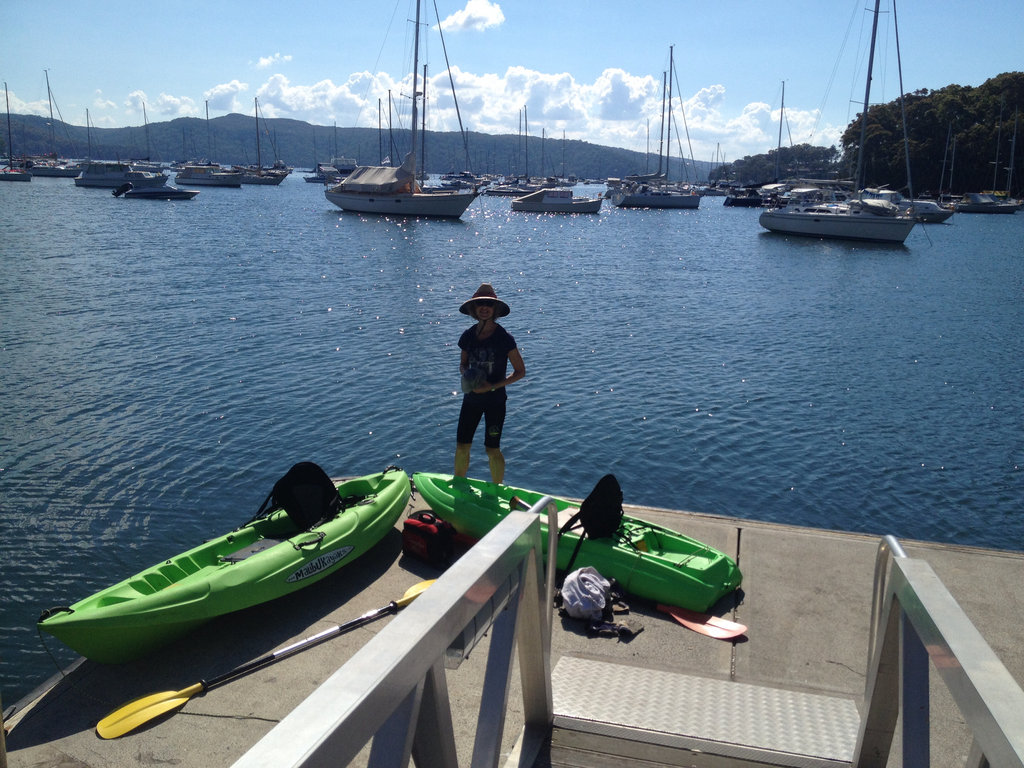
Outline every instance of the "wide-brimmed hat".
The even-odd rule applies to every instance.
[[[472,297],[463,303],[460,308],[461,313],[476,317],[475,312],[475,306],[476,302],[489,300],[495,303],[495,311],[494,316],[497,318],[509,315],[510,311],[510,307],[505,302],[498,299],[494,289],[491,284],[483,283],[477,290]]]

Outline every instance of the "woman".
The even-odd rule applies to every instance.
[[[460,372],[462,376],[464,396],[458,423],[454,475],[465,478],[469,468],[471,443],[482,416],[485,423],[484,444],[488,457],[490,471],[493,482],[502,483],[504,478],[505,460],[500,448],[501,436],[506,412],[506,386],[524,377],[526,373],[524,362],[512,336],[494,320],[510,313],[509,305],[498,299],[492,285],[484,283],[480,286],[470,299],[461,305],[460,312],[471,316],[478,322],[462,334],[458,343],[461,350]],[[506,375],[509,362],[513,369],[511,375]]]

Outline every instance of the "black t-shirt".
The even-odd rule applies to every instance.
[[[487,338],[482,340],[478,339],[476,333],[477,326],[472,326],[463,333],[459,339],[458,346],[467,352],[468,362],[466,367],[477,368],[483,371],[488,382],[493,384],[503,381],[506,377],[509,352],[516,348],[514,338],[501,326],[496,324],[494,332]]]

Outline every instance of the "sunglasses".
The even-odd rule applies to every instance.
[[[495,302],[492,300],[477,300],[476,305],[479,307],[485,307],[492,308],[495,306]]]

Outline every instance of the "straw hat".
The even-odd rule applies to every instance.
[[[476,318],[475,307],[476,302],[488,300],[494,302],[495,308],[494,318],[498,318],[506,316],[510,313],[510,307],[504,302],[497,298],[494,288],[490,284],[484,283],[477,290],[470,299],[464,302],[460,308],[460,312]]]

